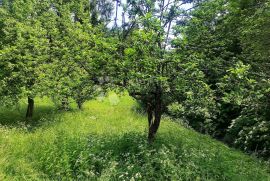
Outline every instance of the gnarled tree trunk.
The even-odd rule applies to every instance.
[[[155,97],[155,102],[154,100],[155,105],[151,106],[152,107],[151,112],[149,109],[148,114],[148,121],[149,125],[148,138],[148,142],[151,143],[154,141],[155,137],[156,134],[160,124],[162,113],[162,107],[161,94],[157,94]],[[154,121],[153,118],[153,113],[154,115]]]
[[[77,101],[77,105],[78,109],[82,110],[82,102],[81,101]]]
[[[152,123],[153,117],[153,109],[151,103],[148,103],[147,106],[148,122],[148,123],[149,129]]]
[[[26,114],[26,118],[28,118],[28,119],[33,117],[34,107],[34,99],[30,97],[28,97],[28,105]]]

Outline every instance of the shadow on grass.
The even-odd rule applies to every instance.
[[[32,130],[44,124],[44,121],[52,121],[52,119],[42,119],[45,118],[50,118],[54,115],[55,115],[57,110],[52,106],[44,105],[40,105],[36,106],[34,110],[34,114],[32,119],[26,119],[25,114],[26,116],[26,105],[22,105],[18,106],[9,108],[4,107],[0,107],[0,126],[3,126],[11,128],[18,128],[27,127],[28,130]]]

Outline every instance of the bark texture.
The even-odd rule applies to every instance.
[[[30,97],[28,97],[28,105],[26,114],[26,118],[28,118],[28,119],[33,117],[34,109],[34,99]]]

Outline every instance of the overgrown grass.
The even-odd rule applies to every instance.
[[[265,181],[270,180],[269,165],[266,163],[229,148],[223,144],[208,137],[187,129],[169,120],[163,120],[154,145],[148,145],[146,141],[146,133],[147,121],[144,115],[132,111],[136,103],[128,96],[121,97],[119,101],[116,95],[112,95],[104,100],[93,100],[85,104],[83,111],[76,110],[69,112],[58,112],[47,99],[38,100],[37,104],[36,115],[32,122],[24,123],[24,110],[26,109],[24,103],[19,109],[8,110],[0,108],[0,123],[4,126],[0,127],[0,180],[163,180],[234,180],[239,181],[244,180]]]

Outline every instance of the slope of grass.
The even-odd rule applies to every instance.
[[[154,145],[148,145],[146,141],[146,117],[133,111],[136,104],[130,97],[124,96],[119,99],[114,94],[105,99],[90,101],[85,104],[83,111],[76,110],[69,112],[58,112],[49,100],[44,99],[37,101],[36,117],[30,122],[23,125],[25,105],[12,110],[0,109],[0,151],[0,180],[163,180],[244,180],[265,181],[270,180],[269,165],[244,154],[206,136],[185,128],[169,120],[163,119]]]

